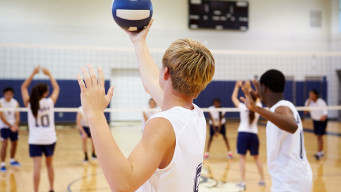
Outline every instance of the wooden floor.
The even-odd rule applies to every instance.
[[[54,157],[55,177],[55,192],[61,192],[72,191],[101,192],[110,191],[101,170],[97,160],[91,161],[85,165],[83,162],[83,154],[81,144],[81,139],[77,130],[71,126],[59,126],[57,129],[58,140]],[[316,161],[313,156],[316,151],[316,137],[309,131],[312,127],[311,121],[306,120],[303,124],[307,130],[305,133],[305,144],[309,161],[312,167],[313,173],[313,192],[333,192],[340,191],[339,185],[341,181],[341,123],[329,122],[328,131],[335,134],[325,135],[325,151],[326,155],[324,159]],[[227,152],[221,137],[216,138],[212,143],[211,152],[211,157],[204,161],[204,168],[202,172],[202,183],[200,189],[201,192],[210,191],[240,191],[236,186],[240,179],[239,170],[239,161],[238,157],[235,153],[238,122],[228,122],[227,127],[227,134],[229,141],[234,153],[234,157],[231,161],[226,158]],[[10,167],[6,173],[1,173],[0,178],[0,192],[30,192],[33,188],[33,181],[32,177],[33,165],[28,153],[27,132],[23,126],[20,132],[20,137],[17,155],[17,159],[22,163],[22,166],[17,168]],[[260,156],[264,166],[266,181],[266,187],[258,187],[259,175],[252,158],[248,156],[247,158],[246,177],[247,191],[258,192],[263,192],[270,191],[271,181],[266,166],[266,150],[265,127],[259,125],[259,136],[261,143],[260,152]],[[113,135],[124,153],[128,155],[141,136],[141,123],[116,123],[112,128]],[[42,171],[40,191],[48,191],[48,184],[45,166]]]

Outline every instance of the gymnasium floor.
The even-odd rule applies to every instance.
[[[97,160],[83,164],[83,155],[80,136],[75,126],[57,126],[57,132],[58,140],[54,157],[55,177],[55,191],[60,192],[73,191],[100,192],[110,191]],[[339,184],[341,180],[341,123],[333,122],[329,122],[328,128],[328,132],[335,133],[325,136],[325,148],[326,156],[323,160],[317,161],[313,158],[316,148],[316,138],[310,131],[312,127],[311,121],[307,120],[303,122],[306,130],[305,135],[305,144],[309,161],[312,167],[313,173],[313,192],[327,192],[339,191]],[[239,161],[237,155],[231,160],[227,160],[226,155],[226,150],[222,138],[218,137],[212,143],[210,159],[204,161],[204,168],[202,172],[202,183],[200,189],[203,192],[208,191],[217,192],[240,191],[235,185],[239,180]],[[32,181],[32,173],[33,171],[32,162],[28,155],[27,132],[25,127],[21,127],[17,158],[23,165],[18,168],[11,168],[5,173],[1,173],[0,178],[0,192],[29,192],[33,190]],[[271,182],[266,166],[266,151],[265,126],[259,126],[259,137],[261,142],[260,155],[264,165],[266,184],[265,188],[258,186],[259,176],[252,158],[247,157],[246,177],[247,191],[256,192],[265,192],[270,191]],[[119,145],[127,156],[141,136],[141,122],[129,122],[127,123],[115,123],[112,127],[112,132]],[[227,122],[227,133],[231,148],[235,150],[237,134],[238,122]],[[48,191],[48,182],[45,168],[43,168],[41,178],[40,191]]]

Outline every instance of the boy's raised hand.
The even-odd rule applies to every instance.
[[[81,102],[85,115],[87,118],[91,118],[95,116],[103,113],[105,109],[109,104],[113,94],[114,87],[110,87],[110,88],[107,93],[108,94],[105,94],[104,83],[104,78],[103,69],[100,67],[97,68],[98,74],[98,79],[97,77],[94,69],[92,65],[88,65],[88,71],[84,68],[82,68],[83,78],[84,76],[84,82],[80,74],[77,75],[78,82],[81,90]]]

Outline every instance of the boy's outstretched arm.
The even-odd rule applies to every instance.
[[[78,80],[81,91],[81,101],[83,109],[91,130],[93,140],[101,167],[112,191],[135,191],[149,179],[154,173],[158,167],[163,165],[165,156],[175,145],[175,134],[169,121],[163,118],[155,118],[149,121],[145,127],[142,139],[134,149],[128,158],[125,157],[119,148],[113,137],[104,115],[104,109],[108,106],[113,94],[113,87],[110,88],[107,94],[105,94],[103,70],[98,67],[98,79],[92,66],[89,66],[89,74],[86,69],[82,69],[84,80],[78,74]]]
[[[139,69],[140,74],[144,88],[152,97],[156,102],[159,106],[162,106],[163,98],[163,92],[159,84],[159,77],[160,73],[159,69],[152,59],[151,55],[146,42],[146,38],[152,24],[153,20],[152,19],[150,23],[149,24],[145,29],[140,32],[126,32],[128,33],[131,40],[134,45],[135,51],[137,58]]]
[[[268,120],[277,126],[281,129],[292,134],[295,133],[298,128],[295,118],[291,109],[285,106],[280,106],[276,108],[275,112],[272,112],[262,107],[257,106],[253,100],[250,94],[245,88],[243,85],[242,89],[245,95],[245,97],[241,97],[241,99],[245,104],[248,109],[253,111],[259,114],[264,118]]]

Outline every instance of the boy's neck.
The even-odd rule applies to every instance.
[[[168,110],[172,108],[177,106],[185,108],[191,110],[194,108],[193,103],[193,98],[185,95],[176,91],[172,90],[168,91],[165,91],[163,100],[162,109],[163,111]]]
[[[274,93],[270,95],[269,94],[267,106],[270,108],[277,103],[282,100],[283,100],[283,93]]]
[[[10,102],[12,98],[8,99],[5,99],[6,102]]]

